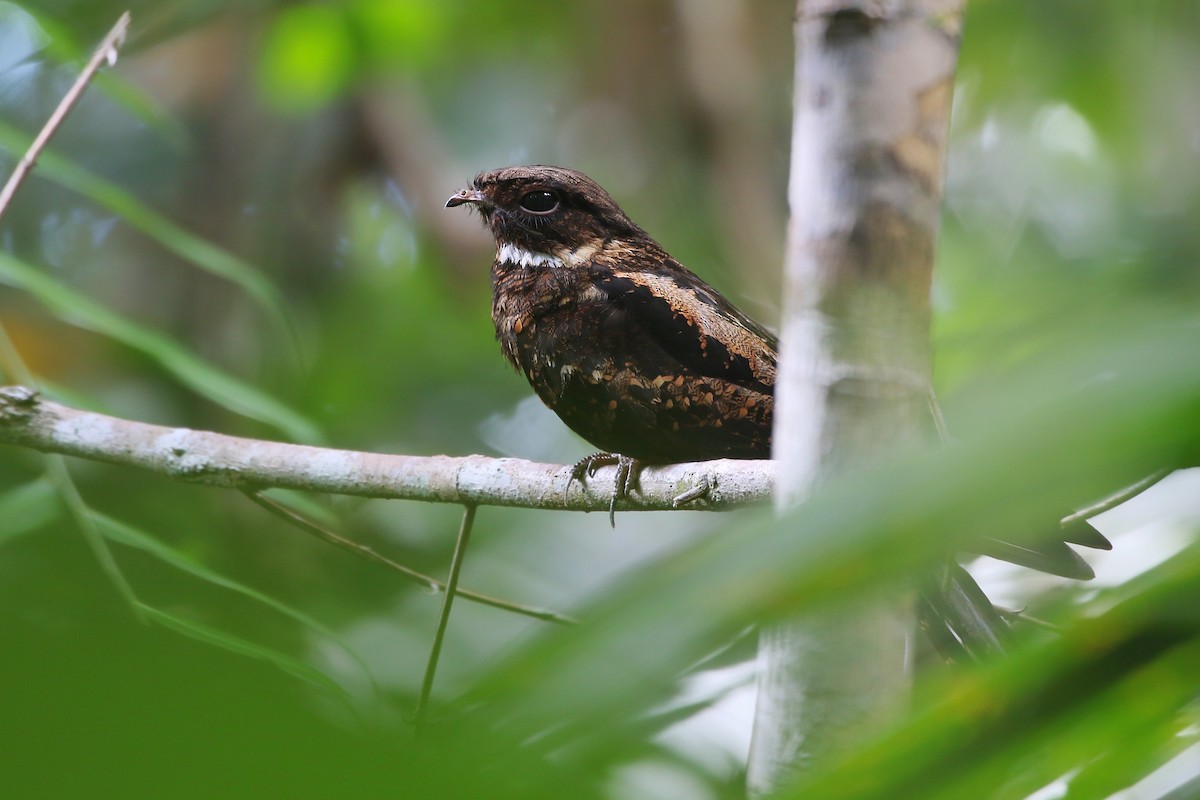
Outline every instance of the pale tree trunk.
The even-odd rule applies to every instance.
[[[929,428],[927,395],[930,376],[929,299],[940,196],[941,172],[961,23],[961,0],[799,0],[796,25],[796,62],[790,200],[780,374],[775,407],[775,457],[781,462],[775,497],[780,510],[803,501],[825,480],[876,463]],[[750,794],[763,795],[869,733],[905,704],[909,689],[909,638],[914,627],[909,597],[888,596],[782,623],[766,629],[761,638],[759,692],[748,771]]]

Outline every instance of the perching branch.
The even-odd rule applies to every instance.
[[[44,399],[28,387],[0,387],[0,442],[102,462],[144,469],[163,476],[199,484],[255,491],[273,487],[377,498],[464,504],[584,511],[607,511],[611,498],[612,468],[602,468],[585,484],[569,481],[571,467],[508,458],[392,455],[331,449],[241,438],[221,434],[147,424],[67,407]],[[722,510],[769,498],[774,475],[773,461],[717,461],[644,468],[631,496],[617,504],[620,510],[662,510],[685,506],[689,509]]]

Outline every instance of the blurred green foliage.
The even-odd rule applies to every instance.
[[[240,496],[90,463],[70,462],[74,485],[150,619],[141,625],[99,567],[42,456],[6,446],[0,453],[0,674],[9,688],[0,764],[12,796],[423,796],[740,797],[745,678],[700,685],[698,674],[736,676],[756,621],[900,586],[947,548],[983,534],[1052,531],[1056,517],[1154,469],[1200,461],[1200,226],[1200,94],[1200,8],[1193,4],[1012,0],[970,4],[960,68],[935,295],[936,379],[959,443],[836,485],[783,523],[765,513],[622,515],[614,532],[597,516],[482,509],[463,580],[469,588],[582,616],[587,624],[566,630],[465,602],[455,606],[430,730],[416,742],[408,724],[440,599],[282,524]],[[557,4],[360,0],[327,3],[133,2],[134,28],[118,66],[96,81],[0,224],[0,319],[44,390],[69,402],[164,424],[411,454],[482,452],[568,462],[587,450],[536,404],[496,352],[488,316],[490,241],[475,221],[440,206],[478,170],[508,163],[563,163],[590,172],[672,253],[768,323],[776,320],[790,126],[792,3],[614,2]],[[795,797],[1023,797],[1061,780],[1059,797],[1109,797],[1196,746],[1200,563],[1195,504],[1172,516],[1161,501],[1097,563],[1097,585],[1037,580],[976,565],[991,590],[1061,627],[1061,635],[1019,623],[1012,656],[965,671],[923,663],[912,714],[841,763],[822,765]],[[0,172],[6,175],[124,5],[49,0],[0,4]],[[392,558],[435,575],[446,570],[458,508],[310,497],[310,512]],[[1137,797],[1153,796],[1200,773],[1178,759]]]

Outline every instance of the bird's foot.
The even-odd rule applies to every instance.
[[[610,525],[615,528],[615,507],[618,501],[626,499],[636,487],[638,475],[642,464],[636,459],[616,453],[600,452],[583,458],[574,465],[567,486],[568,491],[572,482],[585,483],[587,478],[593,477],[598,468],[616,464],[616,472],[613,489],[610,499],[609,510]]]
[[[704,498],[709,498],[712,490],[715,486],[707,477],[699,484],[678,495],[672,499],[672,508],[678,508]]]

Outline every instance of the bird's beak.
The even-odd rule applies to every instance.
[[[450,208],[456,207],[468,203],[473,203],[488,204],[487,198],[479,191],[475,189],[464,189],[450,197],[446,202],[445,207]]]

